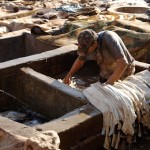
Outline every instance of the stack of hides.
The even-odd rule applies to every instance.
[[[94,83],[83,91],[84,96],[90,101],[90,103],[103,113],[103,125],[102,134],[106,136],[105,137],[104,147],[108,150],[112,147],[113,147],[118,150],[118,146],[120,141],[120,137],[123,136],[127,139],[127,142],[132,142],[132,138],[135,134],[136,131],[140,137],[141,135],[141,131],[140,125],[141,125],[147,128],[150,128],[150,106],[148,103],[150,99],[150,71],[146,70],[143,71],[138,73],[134,75],[127,77],[125,80],[116,82],[113,86],[108,84],[104,85],[103,85],[99,82]],[[135,128],[138,124],[138,128],[136,130]]]

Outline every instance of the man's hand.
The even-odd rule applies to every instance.
[[[70,77],[66,77],[63,79],[63,83],[68,85],[72,82],[71,81]]]
[[[79,57],[78,57],[71,68],[69,72],[63,80],[63,84],[64,83],[69,85],[71,82],[71,77],[82,67],[85,62],[85,61],[80,60]]]

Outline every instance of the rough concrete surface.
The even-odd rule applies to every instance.
[[[84,28],[90,28],[98,32],[104,30],[111,30],[116,32],[123,40],[125,44],[135,59],[145,62],[150,63],[150,1],[146,0],[139,0],[135,1],[125,0],[110,0],[106,1],[94,0],[46,0],[42,1],[38,0],[15,0],[11,1],[0,1],[0,88],[1,92],[0,111],[8,110],[16,106],[18,102],[28,106],[33,110],[45,116],[48,120],[46,123],[30,127],[0,116],[0,150],[46,150],[59,149],[66,150],[70,149],[75,150],[94,150],[103,149],[104,138],[101,134],[103,123],[103,114],[90,104],[85,98],[81,92],[57,81],[54,77],[69,70],[77,56],[76,52],[77,48],[77,36]],[[119,150],[131,149],[136,150],[150,150],[149,138],[148,134],[146,138],[137,139],[137,143],[131,145],[127,144],[120,144]],[[139,67],[139,71],[143,69]],[[38,28],[32,28],[38,26]]]

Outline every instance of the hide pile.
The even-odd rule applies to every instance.
[[[147,128],[150,128],[150,107],[148,103],[150,99],[150,73],[147,69],[143,71],[138,73],[134,75],[127,77],[125,80],[116,82],[113,86],[111,85],[103,85],[99,82],[94,83],[83,91],[84,96],[90,101],[90,103],[103,113],[103,125],[102,134],[106,136],[105,137],[104,147],[108,150],[112,147],[116,148],[117,150],[119,145],[120,139],[121,137],[125,138],[128,143],[132,143],[134,135],[137,134],[139,135],[137,136],[141,136],[141,125]]]

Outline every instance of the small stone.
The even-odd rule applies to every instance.
[[[37,131],[42,131],[42,129],[40,128],[36,128]]]
[[[88,0],[80,0],[80,3],[88,3],[90,1]]]
[[[65,118],[63,119],[61,120],[63,121],[67,121],[67,119]]]
[[[68,20],[71,21],[77,20],[76,19],[76,18],[72,16],[69,16]]]

